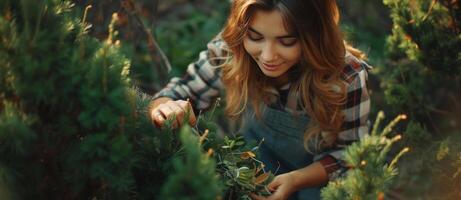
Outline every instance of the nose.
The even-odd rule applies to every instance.
[[[262,47],[261,54],[261,59],[263,62],[270,63],[273,61],[275,61],[277,58],[277,54],[274,43],[268,42]]]

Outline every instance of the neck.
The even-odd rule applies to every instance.
[[[285,85],[290,82],[290,77],[289,79],[288,73],[286,73],[278,77],[274,78],[270,78],[269,81],[274,87],[279,88]]]
[[[296,80],[298,77],[300,73],[299,67],[300,66],[296,65],[294,66],[282,75],[278,77],[269,79],[270,83],[275,87],[279,88],[285,85],[291,81]]]

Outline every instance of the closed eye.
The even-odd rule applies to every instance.
[[[283,35],[285,36],[281,36],[277,37],[279,42],[284,46],[289,47],[290,47],[296,44],[298,40],[299,39],[295,36],[291,35]],[[253,41],[260,41],[265,38],[263,36],[263,35],[252,28],[250,27],[247,31],[247,33],[246,34],[249,39]]]
[[[253,41],[259,41],[263,39],[263,38],[260,34],[256,33],[251,30],[250,29],[247,33],[248,38]]]
[[[279,39],[280,43],[285,46],[289,47],[295,45],[297,43],[298,39],[295,37],[286,37],[288,38],[283,38]]]

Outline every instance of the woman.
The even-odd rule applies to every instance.
[[[189,66],[186,75],[181,79],[174,77],[167,86],[155,96],[150,112],[153,122],[159,126],[163,125],[166,119],[176,116],[176,127],[182,121],[185,113],[190,113],[189,123],[195,124],[195,114],[189,110],[206,110],[222,90],[226,90],[226,111],[229,116],[236,118],[243,118],[244,123],[241,130],[247,140],[264,140],[260,149],[261,159],[269,170],[278,174],[268,188],[273,192],[270,197],[251,196],[255,199],[319,199],[319,187],[346,171],[342,154],[346,146],[359,139],[369,131],[366,125],[369,111],[369,101],[366,83],[368,65],[362,61],[364,55],[346,44],[339,29],[339,14],[335,0],[233,0],[229,19],[222,32],[208,44],[208,50],[201,53],[199,60]]]

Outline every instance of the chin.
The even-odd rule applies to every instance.
[[[281,76],[282,74],[279,72],[274,72],[262,71],[264,75],[270,78],[277,78]]]

